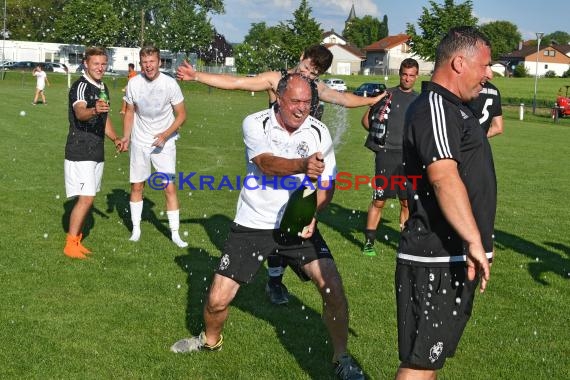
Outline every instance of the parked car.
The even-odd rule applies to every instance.
[[[166,75],[171,77],[172,78],[176,79],[176,76],[174,72],[170,70],[162,69],[163,68],[159,69],[160,72]]]
[[[324,83],[331,88],[338,91],[346,91],[347,87],[345,83],[342,79],[334,78],[328,78],[323,80],[323,84]]]
[[[363,83],[354,91],[352,92],[356,95],[361,96],[374,96],[379,95],[382,91],[386,90],[386,86],[384,84],[380,83]]]
[[[1,67],[5,70],[10,70],[13,66],[15,62],[11,61],[5,61],[2,63],[0,63]]]
[[[67,65],[66,65],[62,63],[54,63],[45,64],[51,66],[53,72],[60,73],[68,73],[69,69],[68,69]]]
[[[14,71],[33,71],[33,70],[38,64],[37,62],[29,61],[21,61],[19,62],[15,62],[10,68],[9,66],[9,70]]]

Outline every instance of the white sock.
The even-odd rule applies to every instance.
[[[140,224],[142,216],[143,204],[143,200],[138,202],[130,202],[131,219],[133,226],[132,234],[129,240],[132,241],[139,241],[141,234]]]
[[[179,210],[171,210],[167,212],[169,222],[169,226],[171,230],[171,234],[172,240],[178,247],[183,248],[187,247],[188,243],[182,240],[179,235]]]

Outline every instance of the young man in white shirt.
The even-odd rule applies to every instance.
[[[126,108],[123,121],[124,145],[123,150],[127,150],[130,144],[130,178],[131,186],[130,205],[131,219],[133,226],[131,241],[138,241],[141,236],[141,229],[140,225],[143,207],[143,193],[145,182],[151,175],[151,163],[156,171],[168,176],[168,183],[164,189],[166,200],[166,207],[172,240],[178,247],[183,248],[189,245],[179,236],[179,203],[177,197],[177,189],[174,182],[175,176],[176,150],[175,142],[179,137],[178,130],[186,119],[186,113],[183,96],[180,88],[174,79],[160,72],[160,50],[153,46],[145,46],[140,51],[141,75],[133,77],[128,83],[125,96]]]

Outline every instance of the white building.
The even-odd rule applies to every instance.
[[[373,43],[363,49],[366,54],[366,61],[364,65],[364,69],[365,73],[380,75],[394,75],[398,74],[400,65],[403,60],[407,58],[413,58],[419,63],[419,74],[428,74],[432,72],[434,67],[434,62],[426,61],[412,53],[409,43],[410,37],[405,34],[399,34],[397,35],[389,36]]]
[[[2,55],[5,60],[18,61],[49,62],[57,62],[66,64],[69,68],[71,72],[75,72],[77,68],[82,62],[84,52],[86,48],[82,45],[41,42],[5,40],[2,44]],[[136,71],[140,70],[139,59],[139,48],[111,47],[107,49],[109,58],[108,69],[123,72],[128,72],[128,63],[134,63]],[[176,55],[167,50],[161,50],[162,68],[166,70],[171,70],[176,60]]]

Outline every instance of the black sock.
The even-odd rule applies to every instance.
[[[277,255],[269,255],[267,259],[269,280],[269,283],[277,285],[282,283],[283,274],[284,270],[283,261],[282,257]]]
[[[376,230],[366,229],[364,233],[366,242],[370,242],[372,244],[374,243],[376,235]]]

